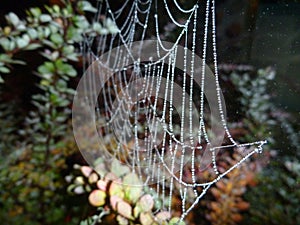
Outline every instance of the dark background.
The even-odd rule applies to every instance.
[[[277,72],[276,78],[269,90],[274,93],[274,101],[277,106],[293,113],[298,117],[300,112],[300,9],[300,5],[299,1],[261,0],[218,0],[217,5],[218,47],[220,63],[249,64],[257,68],[269,66],[275,67]],[[0,24],[5,22],[4,15],[11,11],[22,17],[26,15],[24,9],[35,6],[41,6],[44,4],[53,4],[60,1],[52,0],[33,0],[29,1],[11,0],[2,0],[0,6]]]

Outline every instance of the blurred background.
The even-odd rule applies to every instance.
[[[153,220],[146,222],[138,215],[128,216],[128,212],[115,208],[110,200],[116,194],[134,210],[139,201],[124,197],[123,190],[112,190],[109,183],[102,186],[98,183],[107,182],[89,167],[80,154],[73,139],[70,120],[71,103],[74,91],[83,69],[83,57],[80,51],[81,34],[86,33],[97,36],[103,35],[102,29],[111,30],[104,18],[99,28],[92,19],[97,10],[95,1],[86,1],[34,0],[30,1],[2,0],[0,4],[0,110],[0,148],[1,160],[0,187],[0,218],[3,224],[134,224],[151,225]],[[186,224],[223,224],[278,224],[295,225],[300,224],[299,214],[300,210],[300,145],[299,141],[300,113],[300,1],[264,0],[217,0],[217,25],[219,65],[222,86],[227,105],[231,132],[233,136],[244,142],[267,138],[269,142],[265,152],[250,162],[248,167],[242,167],[216,186],[186,220]],[[223,157],[223,167],[229,166],[238,158],[229,154]],[[164,24],[166,37],[176,33],[176,29],[167,29],[169,24]],[[181,4],[187,8],[195,2],[180,0]],[[142,213],[151,212],[151,216],[156,217],[155,206]],[[111,4],[117,8],[124,1],[116,1]]]
[[[290,111],[295,112],[299,112],[299,101],[300,93],[299,82],[300,76],[298,75],[300,70],[299,60],[300,48],[299,44],[300,36],[300,30],[299,26],[300,22],[300,8],[299,1],[293,0],[288,1],[278,0],[243,0],[239,1],[233,0],[222,0],[217,1],[218,21],[218,43],[219,57],[223,62],[230,63],[245,63],[254,65],[258,67],[272,66],[276,69],[277,75],[272,87],[276,89],[277,95],[274,99],[277,105]],[[5,0],[1,2],[0,12],[1,14],[1,24],[5,23],[4,15],[10,12],[14,12],[21,17],[26,17],[25,9],[36,6],[41,7],[45,4],[54,4],[60,2],[55,0],[49,1],[36,0],[30,1]]]

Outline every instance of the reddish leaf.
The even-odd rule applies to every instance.
[[[140,216],[140,221],[142,225],[152,225],[153,223],[153,219],[150,213],[141,213]]]
[[[103,191],[99,190],[95,190],[91,192],[89,196],[89,200],[90,204],[96,207],[97,207],[101,206],[105,204],[106,193]]]
[[[132,208],[130,204],[124,201],[119,201],[117,204],[117,212],[122,216],[129,219],[133,219],[132,214]]]
[[[154,205],[154,201],[151,195],[149,194],[142,196],[138,202],[139,203],[137,203],[143,212],[146,212],[151,211]]]
[[[80,171],[81,169],[82,174],[86,177],[89,177],[90,173],[91,174],[93,170],[91,167],[87,166],[81,166]]]
[[[103,180],[99,180],[97,183],[97,187],[101,190],[106,191],[107,186],[107,182],[106,182]]]
[[[118,202],[124,201],[123,200],[123,199],[117,196],[112,196],[110,197],[110,201],[111,207],[115,210],[117,210],[117,206]]]

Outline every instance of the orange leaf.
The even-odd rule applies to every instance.
[[[216,186],[222,191],[226,190],[226,184],[225,186],[224,181],[220,181],[216,183]]]
[[[214,188],[211,189],[211,191],[214,197],[218,199],[219,198],[221,197],[221,193],[219,189],[218,191],[218,189],[214,187]]]
[[[242,201],[237,203],[236,202],[235,207],[238,208],[240,210],[247,210],[250,206],[250,204],[248,202]]]
[[[211,208],[217,213],[219,214],[221,212],[221,208],[220,204],[219,204],[216,202],[212,202],[211,204]]]
[[[241,214],[235,213],[231,215],[232,220],[236,222],[241,222],[243,218]]]
[[[233,183],[229,181],[226,186],[226,193],[231,193],[233,187]]]

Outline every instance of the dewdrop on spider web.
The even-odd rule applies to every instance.
[[[96,37],[86,37],[81,47],[85,62],[85,73],[79,84],[74,100],[73,117],[74,134],[80,150],[88,163],[95,167],[94,162],[99,156],[105,164],[109,165],[117,161],[139,177],[143,184],[160,203],[156,210],[172,213],[174,206],[172,200],[175,195],[179,196],[181,207],[181,222],[199,202],[209,189],[213,185],[254,154],[261,152],[265,141],[239,144],[231,135],[226,120],[226,110],[219,80],[217,56],[215,0],[207,0],[205,6],[196,3],[193,7],[186,9],[177,1],[127,0],[117,9],[108,1],[99,2],[99,16],[94,19],[104,23],[100,18],[109,18],[108,29],[110,33]],[[232,150],[242,155],[241,160],[225,171],[218,170],[218,152]],[[176,37],[172,42],[165,41],[161,26],[167,20],[177,28]],[[207,49],[212,47],[214,74],[207,65]],[[201,180],[201,173],[206,170],[213,170],[214,176],[209,180]],[[89,134],[81,132],[83,126],[90,126],[92,130]],[[203,19],[199,12],[201,7],[205,7],[205,15]],[[201,59],[196,53],[197,47],[202,47]],[[203,29],[200,33],[199,26],[204,23]],[[226,145],[222,145],[223,139],[227,140]],[[209,47],[210,39],[213,45]]]

